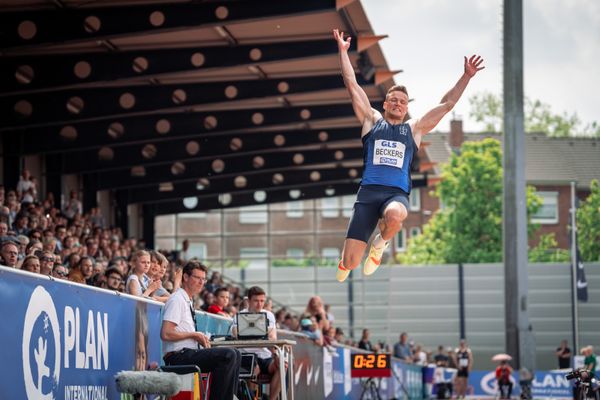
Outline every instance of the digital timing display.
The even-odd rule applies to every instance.
[[[391,377],[391,354],[380,353],[382,354],[351,354],[351,375],[353,378],[360,377]]]

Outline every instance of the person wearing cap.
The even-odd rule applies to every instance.
[[[323,340],[321,332],[318,328],[318,324],[315,317],[304,317],[300,322],[301,332],[308,336],[310,339],[314,341],[316,345],[323,346]]]

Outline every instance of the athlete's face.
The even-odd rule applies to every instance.
[[[401,91],[393,91],[387,95],[386,99],[383,106],[386,114],[389,118],[396,119],[402,121],[404,120],[404,118],[408,111],[408,105],[409,99],[407,94]]]

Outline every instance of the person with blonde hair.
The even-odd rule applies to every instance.
[[[160,280],[152,280],[147,276],[151,263],[150,253],[144,250],[138,250],[133,254],[131,259],[132,271],[127,279],[126,286],[126,293],[138,296],[147,297],[153,294],[157,290],[160,285]]]

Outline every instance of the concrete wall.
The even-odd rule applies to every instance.
[[[358,338],[363,327],[369,327],[373,340],[384,340],[391,344],[395,343],[401,331],[407,331],[411,339],[436,352],[438,344],[457,347],[460,334],[459,310],[458,269],[457,265],[420,266],[385,266],[374,275],[366,278],[356,273],[352,282],[354,305],[354,337]],[[554,352],[561,339],[567,339],[572,348],[570,269],[569,264],[531,264],[529,268],[529,314],[535,336],[537,353],[536,362],[538,369],[549,369],[557,367]],[[475,264],[464,266],[465,327],[467,340],[473,351],[477,369],[491,368],[491,355],[505,351],[503,264]],[[325,303],[331,304],[337,325],[347,333],[349,328],[348,307],[349,283],[340,284],[335,281],[333,268],[300,268],[276,267],[269,270],[251,270],[225,269],[225,274],[235,280],[244,281],[246,285],[258,284],[264,287],[274,299],[291,307],[299,312],[303,311],[310,296],[319,294]],[[589,287],[589,303],[579,303],[580,346],[591,344],[600,347],[600,264],[587,264],[586,271]]]

